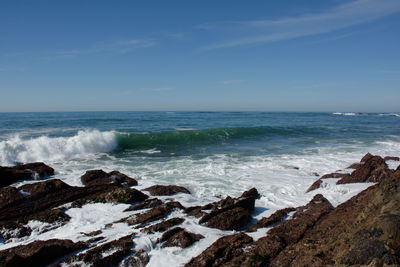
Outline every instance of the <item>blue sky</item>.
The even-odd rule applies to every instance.
[[[217,1],[82,1],[40,0],[32,1],[4,0],[0,3],[0,112],[17,111],[155,110],[239,110],[400,112],[400,0],[254,1],[221,0]]]

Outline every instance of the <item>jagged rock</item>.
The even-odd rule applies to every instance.
[[[316,189],[320,188],[323,182],[321,178],[317,180],[306,190],[306,194],[307,193]]]
[[[393,172],[393,170],[389,169],[384,159],[379,156],[374,156],[368,152],[361,160],[360,163],[354,163],[347,168],[353,168],[354,170],[351,174],[343,173],[333,173],[324,175],[316,181],[308,188],[306,192],[309,192],[316,189],[320,187],[323,181],[320,179],[329,178],[342,178],[336,183],[339,184],[353,183],[374,182],[379,182],[384,179],[390,176]]]
[[[141,203],[136,204],[131,206],[125,210],[124,210],[125,212],[130,211],[132,211],[144,209],[153,208],[162,204],[163,202],[160,200],[156,198],[152,199],[148,199],[144,201]]]
[[[184,207],[179,204],[176,203],[178,202],[170,202],[155,207],[143,213],[136,214],[129,217],[125,219],[129,226],[130,225],[142,224],[137,227],[141,228],[147,223],[161,219],[167,216],[171,211],[175,209],[180,209]]]
[[[390,170],[385,162],[381,157],[377,156],[373,156],[370,154],[365,155],[362,160],[363,163],[350,174],[344,177],[337,182],[337,184],[353,183],[368,182],[379,182],[384,179],[390,176],[394,171]]]
[[[384,264],[397,266],[400,262],[400,182],[400,170],[375,185],[370,187],[341,205],[318,221],[313,227],[306,231],[299,241],[288,246],[271,262],[271,266],[315,266],[352,265],[356,266],[376,264],[380,267]]]
[[[399,161],[400,159],[399,157],[393,156],[385,156],[384,159],[384,161],[392,160],[393,161]]]
[[[249,236],[243,233],[237,233],[237,234],[221,237],[199,255],[191,259],[184,267],[218,267],[225,263],[230,261],[235,257],[240,257],[243,253],[243,248],[249,245],[253,242],[253,239]]]
[[[41,178],[48,176],[54,175],[54,169],[51,167],[41,162],[34,162],[36,163],[31,163],[19,165],[12,167],[0,167],[0,187],[4,187],[13,183],[20,180],[32,180],[37,176]]]
[[[259,197],[259,195],[256,189],[253,188],[245,192],[238,198],[234,198],[228,197],[224,199],[217,202],[212,203],[202,207],[195,207],[191,209],[186,209],[185,212],[189,214],[202,214],[202,216],[198,223],[204,224],[209,227],[224,230],[238,230],[243,227],[250,222],[251,218],[251,213],[254,209],[255,199]],[[209,213],[203,212],[203,210],[211,210]]]
[[[13,190],[9,187],[0,189],[0,195],[5,197],[0,199],[0,221],[14,220],[18,218],[30,216],[41,212],[73,201],[77,202],[76,206],[91,202],[129,203],[141,201],[149,197],[136,189],[126,188],[115,185],[98,185],[83,187],[75,187],[68,185],[60,180],[56,179],[31,184],[27,184]]]
[[[143,250],[140,250],[133,255],[126,258],[122,264],[122,267],[134,267],[138,266],[143,267],[147,265],[150,259],[150,258],[147,252],[146,251],[142,249]]]
[[[309,228],[313,227],[320,218],[333,210],[333,206],[322,195],[318,194],[306,205],[297,208],[297,210],[291,219],[285,221],[268,231],[268,235],[259,239],[243,254],[230,261],[226,266],[235,266],[235,264],[246,266],[246,265],[253,266],[261,266],[268,265],[270,261],[276,257],[286,246],[296,243],[304,234]]]
[[[251,211],[245,209],[241,207],[237,207],[237,208],[230,209],[220,213],[214,216],[208,220],[205,224],[208,227],[215,228],[223,230],[239,230],[248,223],[251,219]]]
[[[185,231],[183,228],[177,227],[168,231],[163,234],[160,240],[162,242],[166,242],[161,246],[164,247],[171,247],[175,246],[183,248],[189,247],[190,246],[194,243],[203,238],[205,237],[200,234],[196,234]]]
[[[183,193],[190,194],[190,191],[185,188],[185,187],[173,185],[155,185],[142,190],[147,191],[149,191],[152,196],[168,196],[173,195],[179,193]]]
[[[102,170],[88,170],[82,177],[81,175],[81,180],[82,182],[85,186],[92,185],[113,184],[130,186],[134,186],[138,184],[136,180],[118,171],[114,171],[107,173]]]
[[[95,247],[76,255],[72,255],[64,259],[58,264],[53,266],[58,266],[70,265],[74,266],[74,262],[83,262],[85,266],[98,266],[102,267],[111,266],[117,266],[127,256],[133,252],[132,247],[133,249],[134,243],[132,237],[136,234],[134,233],[130,234],[115,240],[107,242],[99,246]],[[103,238],[98,236],[97,240],[101,240]],[[94,243],[89,240],[87,243]]]
[[[183,223],[184,219],[182,218],[172,218],[165,221],[152,225],[141,230],[141,231],[146,233],[163,232],[170,228],[170,227],[178,225],[182,223]]]
[[[333,178],[340,178],[344,177],[348,175],[347,173],[329,173],[331,174],[326,174],[321,177],[320,179]]]
[[[264,217],[249,227],[246,231],[247,232],[253,232],[260,228],[263,228],[272,226],[281,222],[288,216],[288,213],[297,210],[294,208],[284,208],[286,209],[281,209],[275,212],[271,215],[268,218]]]
[[[73,252],[87,247],[84,242],[75,243],[70,240],[51,239],[44,241],[35,241],[29,244],[17,246],[6,250],[0,251],[0,266],[44,266],[49,264],[56,260]]]
[[[29,227],[21,225],[22,226],[16,226],[16,228],[8,228],[4,227],[0,229],[0,236],[6,243],[9,239],[16,238],[21,238],[26,236],[30,236],[32,232],[32,229]]]
[[[355,163],[351,164],[351,165],[346,168],[348,169],[357,169],[358,168],[363,164],[359,163]]]

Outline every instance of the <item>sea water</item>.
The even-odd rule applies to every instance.
[[[229,196],[236,197],[246,190],[256,187],[260,194],[253,217],[257,219],[271,214],[278,209],[306,204],[317,193],[321,193],[335,206],[345,201],[372,184],[335,185],[336,179],[326,179],[322,187],[309,193],[304,192],[320,175],[336,171],[349,172],[348,165],[359,160],[367,152],[383,156],[400,156],[400,115],[396,113],[371,114],[338,112],[332,113],[244,112],[74,112],[42,113],[0,113],[0,165],[6,166],[29,162],[42,161],[54,168],[56,172],[54,177],[74,186],[83,186],[79,178],[89,169],[118,170],[136,179],[140,189],[156,184],[172,184],[186,187],[191,191],[191,195],[180,194],[175,197],[185,206],[201,205]],[[78,241],[87,238],[76,233],[97,230],[106,224],[128,215],[123,212],[127,205],[98,204],[85,205],[82,209],[68,209],[71,220],[67,225],[44,233],[40,230],[43,224],[34,221],[30,222],[37,231],[27,238],[0,245],[0,250],[37,239],[66,238]],[[160,248],[155,242],[157,235],[138,235],[134,240],[137,247],[144,247],[151,255],[150,266],[179,266],[198,254],[219,237],[233,232],[212,229],[198,225],[196,219],[188,218],[183,226],[195,233],[200,233],[206,237],[189,248]],[[126,224],[121,223],[102,231],[110,241],[132,231]],[[388,161],[389,167],[396,168],[399,162]],[[264,229],[252,235],[256,238],[266,233]],[[35,181],[22,181],[13,186],[17,186]],[[178,212],[169,216],[184,216]]]

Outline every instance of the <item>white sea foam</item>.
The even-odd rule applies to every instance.
[[[138,180],[139,184],[136,188],[141,189],[156,184],[175,184],[187,187],[192,194],[178,194],[173,197],[187,207],[204,204],[218,200],[228,195],[238,197],[243,191],[253,187],[257,188],[262,197],[256,201],[253,217],[259,219],[270,215],[280,208],[303,206],[316,194],[322,193],[335,207],[373,184],[350,184],[336,185],[337,179],[325,179],[321,188],[305,194],[306,189],[318,178],[312,173],[324,174],[339,170],[346,171],[346,167],[358,160],[367,152],[383,156],[400,156],[400,144],[394,137],[389,140],[377,142],[368,146],[357,143],[332,147],[318,147],[295,154],[253,156],[241,156],[217,154],[198,159],[189,156],[173,157],[162,160],[153,160],[146,158],[135,163],[128,158],[114,157],[105,153],[97,153],[95,157],[84,157],[85,153],[98,152],[103,150],[82,149],[81,157],[73,157],[69,160],[56,162],[52,166],[58,171],[55,177],[73,185],[81,185],[80,176],[88,169],[118,170]],[[46,232],[38,231],[46,226],[38,222],[29,222],[32,227],[39,230],[33,232],[31,236],[0,245],[0,250],[38,240],[44,240],[52,238],[70,239],[74,241],[85,241],[91,238],[81,234],[101,229],[104,242],[116,239],[134,232],[138,232],[134,237],[135,249],[145,249],[151,257],[148,266],[182,266],[205,249],[220,237],[234,232],[208,228],[198,224],[198,219],[184,215],[181,211],[175,211],[167,218],[182,217],[186,220],[181,226],[190,232],[201,234],[205,237],[186,249],[176,247],[163,248],[156,242],[162,233],[148,235],[135,230],[125,223],[116,223],[109,227],[104,225],[141,211],[123,212],[128,205],[117,205],[97,203],[67,210],[71,220],[63,226]],[[261,229],[251,235],[256,239],[264,235],[268,229]],[[396,168],[400,162],[391,161],[389,167]],[[164,200],[170,197],[159,197]]]
[[[24,139],[17,135],[7,140],[0,142],[0,165],[12,165],[18,162],[26,162],[43,161],[50,162],[75,158],[84,155],[100,152],[109,152],[113,150],[117,147],[117,142],[115,133],[111,131],[103,132],[96,130],[88,130],[84,131],[79,131],[75,136],[69,137],[55,137],[41,136],[36,138]]]

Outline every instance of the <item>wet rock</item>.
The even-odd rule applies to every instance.
[[[147,191],[149,191],[152,196],[168,196],[173,195],[179,193],[183,193],[190,194],[190,191],[185,188],[181,186],[171,185],[155,185],[142,190]]]
[[[384,159],[384,161],[392,160],[393,161],[399,161],[400,159],[399,157],[393,156],[385,156]]]
[[[86,236],[96,236],[102,233],[102,230],[97,230],[95,231],[94,231],[87,233],[82,232],[80,233]]]
[[[361,265],[380,266],[387,264],[398,265],[400,261],[400,171],[397,171],[388,178],[375,185],[370,187],[351,199],[337,207],[331,212],[321,218],[313,227],[309,228],[297,242],[285,247],[270,263],[271,266],[321,266],[352,265],[357,266]]]
[[[41,162],[34,162],[36,163],[31,163],[19,165],[12,167],[0,167],[0,187],[6,186],[20,180],[31,180],[37,177],[43,178],[49,176],[54,175],[54,169],[47,165]]]
[[[344,177],[348,175],[347,173],[329,173],[331,174],[326,174],[321,177],[320,179],[333,178],[340,178]]]
[[[160,241],[165,243],[161,246],[164,247],[172,247],[174,246],[184,248],[191,246],[194,243],[203,238],[205,237],[200,234],[196,234],[185,231],[183,228],[177,227],[176,227],[164,233],[161,238]]]
[[[316,189],[320,188],[323,182],[322,179],[319,179],[315,181],[306,191],[306,193],[307,193]]]
[[[353,183],[370,182],[379,182],[388,177],[394,172],[389,169],[385,161],[381,157],[377,156],[372,156],[371,154],[367,154],[362,160],[363,164],[362,164],[357,168],[349,175],[344,177],[337,182],[337,184]]]
[[[17,238],[21,238],[26,236],[30,236],[32,232],[32,229],[29,227],[21,225],[19,225],[14,228],[10,228],[2,227],[0,230],[0,238],[1,238],[6,242],[10,239]]]
[[[251,211],[245,209],[241,207],[237,207],[237,208],[230,209],[216,215],[209,219],[205,224],[208,227],[215,228],[223,230],[239,230],[245,226],[251,219]]]
[[[156,224],[152,225],[141,230],[142,231],[146,233],[163,232],[170,228],[170,227],[178,225],[182,223],[183,223],[184,219],[182,218],[172,218],[167,220],[166,220]]]
[[[198,256],[193,258],[186,264],[185,263],[185,267],[218,267],[228,262],[234,258],[243,255],[243,248],[249,245],[253,242],[253,239],[249,236],[243,233],[238,233],[236,234],[222,237],[217,240]]]
[[[131,234],[118,239],[104,244],[89,250],[86,252],[73,257],[67,260],[70,261],[82,261],[93,266],[116,266],[128,255],[132,252],[132,248],[134,244],[132,237],[136,234]]]
[[[25,200],[25,196],[21,193],[22,192],[14,187],[9,186],[7,187],[0,188],[0,209],[2,209],[8,206],[15,205],[13,204],[20,203]]]
[[[314,226],[319,219],[333,210],[333,206],[322,195],[318,194],[305,206],[299,207],[291,219],[285,221],[268,231],[268,235],[257,240],[252,246],[248,248],[247,252],[233,259],[228,265],[233,266],[238,263],[239,265],[246,266],[261,266],[268,265],[272,259],[273,259],[287,246],[296,243],[304,234],[307,230]]]
[[[133,267],[138,266],[143,267],[147,265],[150,259],[149,255],[148,254],[144,249],[140,250],[133,255],[128,257],[122,262],[121,266],[124,267]]]
[[[102,170],[88,170],[82,177],[81,175],[81,180],[82,182],[85,186],[92,185],[113,184],[130,186],[134,186],[138,184],[136,180],[118,171],[113,171],[109,173],[107,173]]]
[[[70,202],[74,202],[74,206],[80,206],[89,202],[97,202],[126,203],[139,202],[149,197],[136,189],[126,188],[115,185],[98,185],[83,187],[75,187],[68,185],[60,180],[56,179],[52,179],[37,183],[24,185],[16,189],[4,188],[0,189],[0,194],[4,196],[4,199],[0,199],[0,221],[14,220],[42,212]]]
[[[249,227],[246,231],[249,232],[254,232],[258,229],[260,228],[264,228],[272,226],[282,222],[288,215],[288,213],[297,210],[294,208],[286,208],[277,211],[268,217],[264,217]]]
[[[85,243],[81,242],[75,243],[70,240],[51,239],[44,241],[36,241],[26,245],[22,245],[1,251],[0,252],[0,264],[3,266],[44,266],[49,264],[62,257],[67,255],[71,253],[82,249],[86,247]]]
[[[136,204],[131,206],[125,210],[124,210],[125,212],[130,211],[134,211],[144,209],[153,208],[162,204],[163,202],[160,200],[156,198],[152,199],[148,199],[144,201],[141,203]]]
[[[346,168],[349,169],[357,169],[358,168],[363,164],[359,163],[354,163],[350,165]]]
[[[209,227],[224,230],[238,230],[242,228],[251,221],[251,213],[254,209],[255,199],[259,197],[259,195],[256,189],[253,188],[247,191],[246,191],[238,198],[234,198],[228,197],[224,199],[199,208],[197,207],[191,210],[186,209],[185,211],[189,214],[202,214],[202,216],[198,223],[204,224]],[[202,211],[207,209],[211,211],[207,213]]]
[[[138,228],[142,228],[145,224],[161,219],[167,216],[172,210],[177,209],[178,204],[177,206],[175,203],[167,203],[160,205],[153,208],[143,213],[136,214],[131,216],[126,219],[127,225],[131,225],[142,224],[138,226]]]

